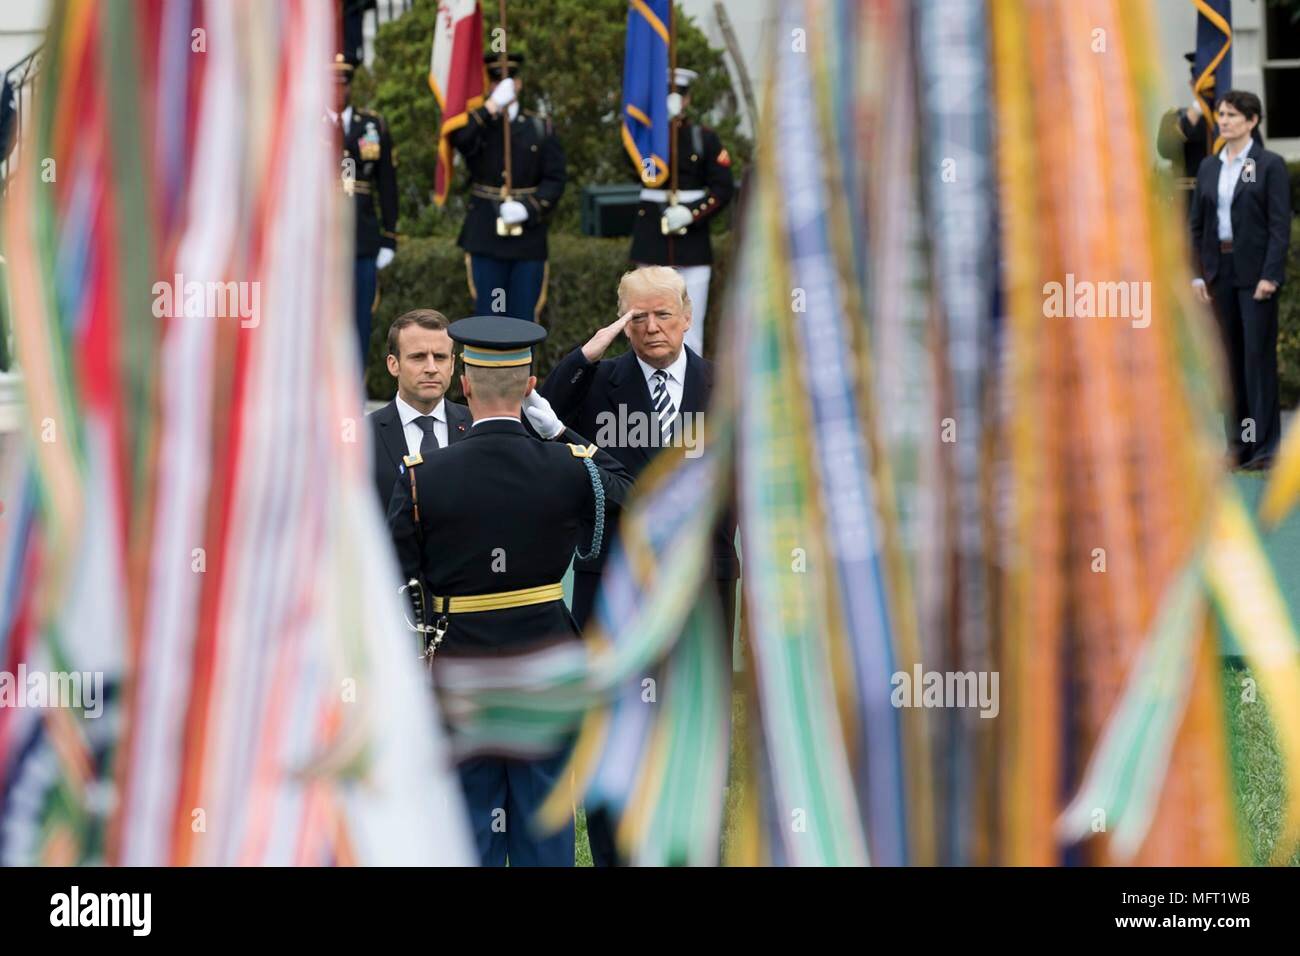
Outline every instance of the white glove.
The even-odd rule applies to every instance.
[[[552,440],[564,433],[565,427],[553,410],[549,402],[534,390],[525,397],[523,411],[536,432],[547,440]]]
[[[683,98],[681,94],[674,92],[667,97],[667,110],[669,120],[674,119],[681,115],[683,108]]]
[[[675,231],[686,228],[694,221],[693,213],[689,208],[679,205],[674,205],[666,208],[664,214],[670,231]]]
[[[490,102],[496,106],[498,111],[504,109],[516,99],[516,86],[513,78],[508,77],[500,82],[494,89],[489,98]]]
[[[376,262],[377,268],[381,270],[387,267],[392,262],[395,257],[395,250],[385,247],[381,247],[378,252]]]
[[[499,211],[501,219],[508,225],[512,225],[524,222],[528,217],[528,210],[525,205],[517,201],[512,200],[502,203]]]

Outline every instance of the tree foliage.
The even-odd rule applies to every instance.
[[[577,232],[583,185],[634,182],[637,173],[620,142],[620,106],[627,9],[626,0],[510,0],[507,10],[510,48],[525,54],[521,105],[551,117],[566,152],[569,183],[552,230]],[[390,127],[399,164],[400,211],[399,232],[407,236],[456,234],[463,216],[466,183],[463,165],[457,159],[452,195],[442,211],[431,202],[440,114],[427,81],[437,6],[436,0],[417,0],[410,12],[382,26],[376,39],[373,72],[358,71],[353,99],[380,112]],[[678,63],[701,73],[692,88],[691,117],[716,128],[733,157],[737,176],[749,158],[752,145],[737,133],[741,115],[721,50],[711,47],[701,30],[678,10]],[[497,3],[484,3],[484,39],[489,41],[497,23]]]

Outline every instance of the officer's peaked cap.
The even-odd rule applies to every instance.
[[[448,331],[451,338],[462,345],[462,360],[465,365],[493,368],[529,365],[532,360],[532,347],[547,338],[547,330],[537,323],[504,316],[489,315],[464,318],[451,324]]]

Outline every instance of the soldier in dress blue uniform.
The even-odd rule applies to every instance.
[[[671,266],[684,276],[693,310],[693,322],[686,335],[686,345],[699,355],[704,353],[703,338],[712,260],[710,220],[730,202],[734,192],[731,159],[716,132],[704,126],[684,120],[679,123],[676,150],[678,177],[676,196],[666,189],[643,188],[629,256],[634,264]],[[670,118],[683,116],[690,103],[689,86],[699,75],[690,69],[679,68],[674,72],[668,110]]]
[[[562,579],[573,556],[599,552],[607,514],[611,522],[631,483],[621,462],[562,425],[547,401],[534,391],[531,348],[547,336],[540,324],[499,316],[483,316],[452,323],[449,335],[462,346],[462,388],[475,422],[464,439],[427,457],[409,456],[389,504],[388,516],[404,577],[419,579],[427,594],[425,619],[439,629],[438,655],[500,655],[531,649],[548,642],[577,640],[580,633],[563,599]],[[559,778],[568,754],[564,751],[542,760],[521,760],[487,755],[463,761],[459,770],[483,865],[573,865],[573,821],[559,833],[539,837],[529,824]],[[537,437],[521,423],[521,407]]]
[[[524,58],[512,52],[503,78],[498,54],[485,55],[484,60],[491,87],[484,105],[470,112],[466,124],[452,135],[451,143],[464,157],[471,181],[468,209],[458,242],[466,253],[470,289],[479,315],[501,315],[536,321],[545,303],[549,220],[563,193],[566,181],[565,156],[550,121],[518,107],[517,94],[522,85],[517,75]],[[505,192],[506,173],[503,119],[508,114],[512,156],[509,194]]]
[[[378,272],[389,265],[395,256],[398,205],[396,165],[391,138],[384,120],[377,113],[353,107],[350,100],[353,68],[340,53],[335,60],[339,110],[329,118],[340,128],[342,140],[341,186],[346,196],[353,197],[355,208],[354,313],[361,359],[364,367],[368,357]]]
[[[1171,160],[1175,189],[1184,199],[1190,213],[1191,198],[1200,164],[1211,152],[1214,140],[1214,130],[1201,111],[1200,102],[1194,97],[1190,108],[1175,108],[1168,111],[1161,118],[1157,139],[1157,151],[1163,158]],[[1204,98],[1212,106],[1216,104],[1215,86],[1213,82],[1204,92]],[[1184,55],[1191,67],[1193,89],[1196,76],[1194,51]]]

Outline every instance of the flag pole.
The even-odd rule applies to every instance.
[[[678,132],[680,115],[670,121],[670,205],[675,205],[677,201],[678,183]],[[669,95],[673,92],[677,62],[677,26],[674,0],[669,0],[669,56],[670,62],[668,82]]]
[[[512,163],[511,122],[508,105],[502,110],[504,161],[502,196],[501,203],[511,201],[512,183]],[[499,82],[503,82],[509,75],[508,62],[508,34],[506,14],[506,0],[499,0],[499,19],[502,35],[502,42],[497,61],[498,65]],[[523,227],[516,225],[507,225],[498,213],[497,228],[498,235],[520,235]]]

